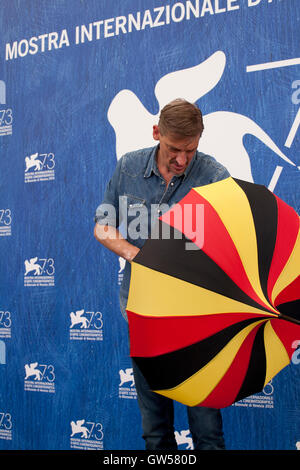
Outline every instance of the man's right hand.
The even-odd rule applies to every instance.
[[[129,262],[131,262],[141,249],[133,245],[123,238],[123,237],[119,230],[112,226],[100,225],[96,222],[94,230],[94,235],[97,240],[104,246],[112,251],[117,255],[122,257]]]

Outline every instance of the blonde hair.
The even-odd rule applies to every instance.
[[[168,104],[161,110],[158,125],[161,135],[172,134],[172,135],[189,136],[194,136],[201,135],[204,128],[202,114],[199,108],[194,104],[180,98],[177,98]]]

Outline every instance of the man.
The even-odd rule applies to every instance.
[[[119,160],[115,171],[107,187],[102,204],[97,209],[95,219],[96,223],[94,233],[97,240],[118,255],[126,260],[123,282],[120,291],[120,304],[122,313],[126,320],[126,307],[130,278],[130,264],[151,232],[153,224],[153,207],[157,208],[156,218],[168,207],[178,202],[189,192],[191,188],[212,183],[230,176],[227,170],[214,159],[197,151],[198,144],[204,128],[201,112],[197,106],[181,99],[177,99],[165,106],[161,111],[158,125],[153,125],[153,138],[159,143],[155,147],[128,153]],[[173,422],[174,417],[173,401],[150,391],[146,381],[134,363],[133,368],[138,401],[142,417],[143,435],[148,450],[157,450],[176,449],[177,445],[175,440]],[[221,411],[202,407],[187,407],[189,426],[195,449],[225,449],[222,427]],[[139,232],[133,221],[139,212]],[[126,238],[121,233],[125,224]]]

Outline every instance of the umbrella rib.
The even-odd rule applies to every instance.
[[[278,319],[282,319],[296,324],[299,325],[300,325],[300,320],[297,319],[281,313],[278,315]]]

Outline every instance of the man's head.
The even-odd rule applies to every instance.
[[[193,157],[197,149],[200,138],[204,129],[202,117],[202,113],[197,106],[182,99],[176,99],[164,107],[161,112],[158,124],[153,126],[153,138],[159,141],[160,145],[158,157],[158,161],[159,169],[170,175],[179,175],[183,174]]]
[[[161,111],[158,124],[161,135],[167,135],[177,136],[182,138],[187,137],[192,137],[201,136],[204,128],[203,123],[202,114],[199,108],[194,104],[182,99],[178,98],[169,103]]]

